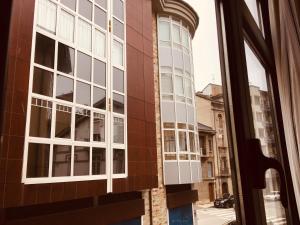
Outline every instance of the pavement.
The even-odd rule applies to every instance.
[[[196,220],[198,223],[198,225],[225,225],[229,223],[230,221],[234,221],[236,218],[235,212],[233,208],[225,209],[219,208],[215,208],[214,209],[213,204],[205,204],[207,205],[202,205],[197,208],[196,211]],[[267,219],[268,225],[287,225],[286,220],[283,215],[279,212],[278,207],[279,207],[277,203],[271,202],[267,202],[266,205],[266,209]]]

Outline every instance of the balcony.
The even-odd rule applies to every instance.
[[[223,168],[225,169],[220,169],[220,176],[229,176],[230,175],[230,171],[229,168]]]

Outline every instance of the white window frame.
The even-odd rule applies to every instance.
[[[113,31],[110,32],[109,21],[113,22],[113,1],[107,1],[107,10],[97,4],[95,0],[89,0],[92,4],[92,21],[90,21],[79,14],[79,5],[77,0],[76,8],[76,12],[63,5],[60,1],[48,0],[57,5],[56,18],[56,30],[54,34],[38,26],[37,21],[38,0],[36,0],[33,27],[31,58],[28,100],[27,109],[24,153],[23,158],[22,183],[29,184],[34,184],[64,182],[96,180],[102,180],[107,179],[107,191],[112,192],[112,179],[117,178],[124,178],[128,177],[127,123],[127,71],[126,48],[126,0],[122,0],[124,7],[124,21],[120,21],[124,24],[124,41],[113,35]],[[52,103],[51,134],[50,138],[29,137],[30,126],[31,106],[32,97],[53,102]],[[28,149],[29,143],[46,144],[50,144],[49,167],[48,177],[34,178],[27,178],[27,169]],[[55,41],[55,49],[54,70],[35,63],[35,45],[37,32],[44,35]],[[52,177],[53,151],[54,144],[72,146],[71,157],[71,176],[59,177]],[[124,93],[119,93],[113,90],[113,66],[111,60],[112,43],[114,39],[123,44],[123,67],[116,67],[124,72]],[[72,108],[71,131],[71,139],[55,138],[56,108],[57,104],[70,107]],[[33,75],[35,66],[53,73],[53,96],[51,97],[33,93],[32,89],[33,83]],[[76,108],[82,108],[90,111],[90,142],[75,141],[75,113]],[[74,74],[70,75],[57,71],[58,43],[62,43],[74,49],[75,53],[74,70]],[[74,164],[74,150],[75,146],[85,146],[90,148],[90,174],[86,176],[73,176]],[[74,32],[74,38],[73,42],[66,41],[58,35],[59,12],[63,10],[75,17]],[[73,82],[73,102],[64,101],[56,98],[56,78],[59,73],[66,77],[72,78]],[[91,52],[77,46],[77,26],[79,18],[91,25],[92,29]],[[92,163],[92,148],[104,148],[106,152],[106,175],[91,175]],[[77,50],[90,56],[92,60],[91,71],[91,80],[87,81],[77,77]],[[105,115],[105,142],[99,142],[93,141],[94,123],[94,113],[99,113]],[[76,83],[79,81],[89,85],[91,90],[90,95],[90,107],[76,103]],[[113,148],[124,149],[125,153],[125,173],[119,174],[113,174]],[[113,116],[124,119],[124,144],[114,144],[113,141]],[[94,83],[94,60],[98,60],[106,64],[106,87]],[[95,29],[105,34],[106,38],[105,42],[105,57],[100,57],[94,54],[94,38]],[[102,88],[106,93],[106,110],[93,108],[93,87]],[[107,16],[107,30],[106,30],[94,23],[94,9],[96,6],[105,11]],[[112,101],[113,93],[117,93],[124,96],[124,114],[113,113],[113,103]]]

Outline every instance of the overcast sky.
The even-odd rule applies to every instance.
[[[196,32],[196,34],[193,40],[193,52],[195,75],[195,87],[196,91],[200,91],[209,83],[221,84],[221,77],[219,56],[218,43],[217,31],[214,0],[184,0],[187,2],[196,10],[200,19],[199,26]],[[246,45],[246,54],[248,71],[249,77],[249,81],[251,85],[259,86],[262,90],[266,90],[267,87],[266,82],[264,69],[254,55],[250,49]],[[252,13],[255,14],[255,18],[257,16],[253,9],[257,8],[255,5],[251,5],[253,1],[246,1]]]

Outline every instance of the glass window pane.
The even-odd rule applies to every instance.
[[[181,43],[180,36],[180,27],[176,25],[173,25],[173,41],[177,43]]]
[[[65,100],[68,101],[73,102],[74,85],[73,80],[74,79],[68,78],[66,77],[61,75],[57,75],[56,96],[57,99]]]
[[[113,142],[119,144],[124,144],[124,119],[120,118],[114,117],[113,130],[114,135],[113,136]]]
[[[81,82],[77,81],[76,92],[76,103],[85,105],[90,106],[91,102],[91,86],[88,84]]]
[[[100,57],[105,58],[106,56],[106,38],[105,34],[101,32],[96,29],[95,28],[95,32],[94,49],[94,54],[98,57]]]
[[[61,10],[59,14],[58,32],[59,37],[67,41],[72,42],[74,41],[74,31],[75,19],[72,15],[68,13],[63,10]]]
[[[119,19],[123,21],[124,21],[124,4],[122,0],[113,0],[113,15],[117,17]]]
[[[187,79],[185,79],[185,85],[186,97],[191,98],[192,98],[192,85],[191,87],[192,83],[191,85],[191,80]]]
[[[115,35],[121,39],[124,40],[124,24],[119,21],[116,19],[114,19],[113,22],[113,31],[114,35]]]
[[[40,27],[44,28],[48,31],[55,33],[56,29],[56,12],[57,8],[56,4],[55,4],[48,0],[40,0],[38,1],[37,18],[37,23]]]
[[[84,21],[80,19],[78,20],[77,39],[77,43],[79,47],[85,50],[90,51],[91,51],[92,31],[91,25]]]
[[[105,142],[105,115],[98,113],[94,113],[94,119],[93,126],[94,124],[93,133],[93,141],[100,142]]]
[[[256,137],[260,139],[262,149],[264,154],[268,157],[274,157],[280,161],[279,157],[278,144],[275,137],[276,125],[272,121],[273,107],[272,109],[271,104],[272,100],[270,91],[268,90],[267,79],[268,74],[266,74],[265,68],[258,59],[247,43],[245,41],[245,51],[246,55],[248,76],[249,84],[249,88],[251,99],[255,99],[252,102],[252,109],[253,113],[258,112],[256,111],[263,112],[268,118],[266,123],[256,120],[253,114],[253,123],[256,133]],[[266,215],[268,222],[272,222],[267,218],[277,218],[276,220],[280,221],[280,224],[286,224],[286,219],[285,210],[282,206],[279,200],[280,198],[280,188],[279,190],[280,180],[277,172],[273,170],[268,170],[266,173],[266,187],[263,191]]]
[[[31,111],[30,126],[30,136],[33,137],[50,138],[51,134],[51,130],[52,110],[52,103],[44,100],[34,99],[32,101]],[[33,102],[36,101],[35,103]]]
[[[63,43],[58,43],[58,55],[57,70],[64,73],[71,75],[75,74],[74,73],[75,54],[75,50],[66,45],[62,44]]]
[[[118,69],[114,67],[113,70],[113,86],[114,90],[120,92],[124,93],[124,73],[123,71]]]
[[[97,26],[98,25],[104,29],[107,30],[107,17],[106,12],[98,7],[95,6],[94,13],[95,13],[94,16],[94,22]]]
[[[124,96],[122,95],[117,94],[113,94],[113,112],[117,113],[124,114]]]
[[[125,150],[121,149],[113,149],[113,173],[116,174],[121,174],[125,173]]]
[[[178,50],[174,49],[173,52],[173,56],[174,64],[175,68],[177,68],[181,70],[183,70],[183,66],[184,62],[183,55],[181,50]]]
[[[168,41],[170,40],[170,23],[168,22],[160,21],[159,24],[159,40]]]
[[[76,0],[61,0],[62,5],[63,4],[74,11],[76,11]]]
[[[88,19],[88,20],[92,20],[92,3],[90,1],[86,0],[80,0],[78,1],[79,3],[79,14]]]
[[[50,149],[50,145],[45,144],[41,144],[29,143],[28,148],[28,154],[27,169],[27,173],[26,177],[29,178],[48,177],[49,169],[49,161]]]
[[[53,73],[36,67],[34,69],[33,79],[33,83],[32,92],[34,93],[43,95],[51,97],[53,96]]]
[[[173,67],[172,54],[172,49],[170,48],[165,47],[161,47],[159,50],[159,62],[161,67]]]
[[[113,46],[113,54],[112,58],[113,62],[113,65],[119,66],[123,66],[123,44],[115,40],[114,39]]]
[[[39,64],[53,69],[54,67],[54,57],[55,45],[55,41],[41,34],[37,33],[36,32],[35,59],[35,63],[37,63]]]
[[[72,112],[72,108],[67,106],[59,105],[57,105],[56,108],[56,118],[55,133],[55,137],[64,138],[71,138],[71,126]]]
[[[76,107],[75,124],[75,140],[78,141],[84,141],[89,142],[90,140],[90,111],[85,109],[77,108]]]
[[[94,83],[95,83],[104,87],[106,87],[106,64],[104,62],[94,59]]]
[[[187,151],[187,145],[186,132],[180,131],[178,132],[179,140],[179,145],[180,151]]]
[[[61,145],[54,145],[53,148],[53,158],[52,171],[52,175],[53,177],[70,176],[71,174],[71,146]]]
[[[189,48],[189,36],[187,31],[185,30],[182,31],[183,46],[187,48],[188,50]]]
[[[164,152],[176,152],[176,144],[175,135],[175,131],[173,131],[165,130],[164,133]]]
[[[94,108],[102,109],[105,110],[106,108],[106,90],[100,88],[94,87],[93,100],[93,104]]]
[[[173,83],[171,74],[162,74],[161,76],[161,80],[162,92],[165,93],[173,93]]]
[[[103,148],[93,148],[92,155],[92,175],[102,175],[106,173],[106,156],[105,149]]]
[[[106,9],[107,9],[107,0],[95,0],[95,3],[99,4],[100,6]]]
[[[190,152],[196,152],[195,140],[195,136],[193,132],[189,132],[189,138],[190,148]]]
[[[89,56],[85,54],[78,51],[77,54],[77,77],[83,79],[87,81],[91,81],[91,74],[92,62],[92,58]]]
[[[88,147],[78,147],[76,146],[74,150],[74,176],[80,176],[89,175],[90,161],[90,148]]]
[[[176,95],[178,95],[183,96],[184,94],[184,89],[183,78],[179,76],[175,76],[175,87]]]

